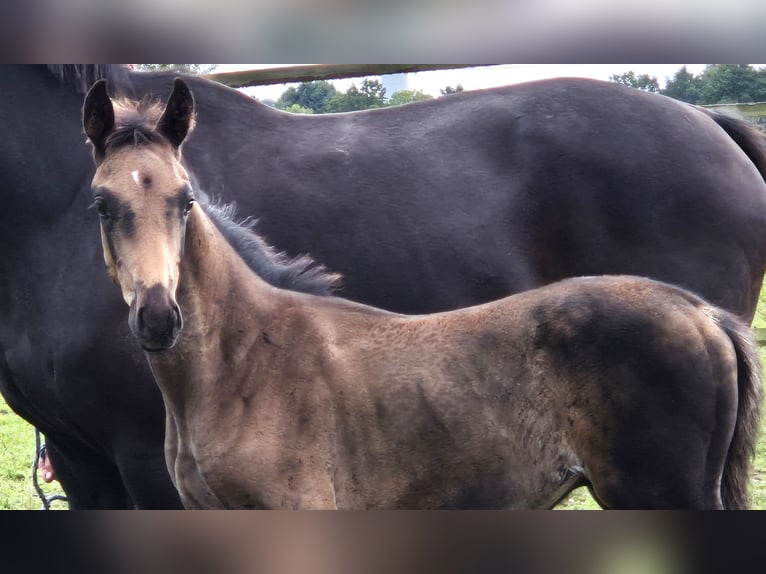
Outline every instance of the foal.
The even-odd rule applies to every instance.
[[[84,124],[97,166],[93,187],[106,265],[130,308],[128,324],[149,361],[167,407],[166,456],[171,477],[188,508],[551,508],[578,485],[586,484],[604,508],[746,508],[748,472],[756,438],[761,385],[756,350],[746,327],[731,315],[678,288],[645,279],[624,276],[572,279],[473,308],[424,316],[398,315],[340,299],[281,289],[264,280],[231,245],[205,206],[196,201],[178,151],[193,122],[193,97],[180,79],[157,121],[134,111],[118,122],[104,83],[97,83],[85,99]]]

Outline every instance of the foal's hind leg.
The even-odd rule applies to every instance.
[[[590,490],[595,500],[605,509],[671,509],[704,510],[723,509],[719,484],[719,477],[711,477],[706,474],[704,461],[692,460],[699,457],[678,453],[678,464],[664,458],[649,457],[633,459],[629,464],[618,463],[609,467],[601,468],[591,481]]]
[[[683,439],[677,436],[671,438],[665,436],[666,445],[644,442],[625,447],[608,462],[604,461],[591,478],[591,492],[599,504],[608,509],[673,509],[706,510],[723,509],[720,484],[721,474],[726,456],[726,450],[712,446],[698,436],[689,436]]]
[[[702,341],[696,341],[691,328],[683,346],[675,348],[665,340],[666,348],[659,348],[656,343],[626,366],[612,384],[600,383],[597,415],[588,419],[587,442],[581,440],[578,445],[596,496],[605,507],[625,509],[723,509],[722,480],[737,419],[738,397],[736,358],[728,341],[716,341],[712,335]]]
[[[721,480],[732,435],[733,419],[719,411],[714,415],[715,409],[700,409],[711,416],[697,416],[698,408],[686,409],[681,408],[673,412],[667,411],[651,419],[652,424],[636,425],[636,418],[626,417],[628,422],[614,426],[608,435],[602,435],[602,449],[597,453],[591,452],[590,459],[586,463],[594,497],[604,508],[621,509],[686,509],[703,510],[722,509]],[[736,414],[736,404],[732,410]]]

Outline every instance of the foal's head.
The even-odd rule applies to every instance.
[[[92,145],[97,168],[92,184],[95,208],[100,216],[103,252],[108,272],[121,289],[123,297],[130,307],[129,326],[142,348],[149,351],[163,350],[172,347],[182,327],[182,315],[175,300],[187,217],[194,206],[194,199],[188,175],[181,163],[179,148],[193,124],[193,99],[187,84],[177,79],[173,91],[165,107],[142,104],[127,105],[112,102],[107,93],[106,84],[103,80],[94,85],[86,97],[83,110],[84,129]]]

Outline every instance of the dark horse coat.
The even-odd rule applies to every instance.
[[[576,79],[561,79],[457,95],[397,108],[328,116],[291,116],[266,107],[237,92],[201,79],[189,78],[196,99],[199,128],[187,143],[186,155],[200,189],[238,204],[242,215],[259,217],[258,232],[291,255],[309,253],[344,277],[344,296],[390,310],[411,313],[438,311],[483,302],[571,276],[616,273],[642,275],[681,285],[748,320],[752,318],[766,263],[766,168],[760,140],[743,124],[658,96],[606,83]],[[0,148],[0,387],[9,406],[48,435],[51,457],[74,508],[171,507],[180,504],[163,464],[163,405],[144,360],[127,332],[121,301],[103,273],[97,225],[88,209],[93,168],[80,126],[81,95],[95,78],[106,75],[115,91],[134,97],[169,94],[173,74],[141,75],[120,68],[1,66],[0,115],[4,134]]]

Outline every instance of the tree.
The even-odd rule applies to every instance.
[[[610,77],[610,81],[617,83],[645,91],[654,93],[658,93],[660,89],[658,81],[656,77],[645,74],[637,76],[633,71],[629,71],[622,74],[615,74]]]
[[[332,112],[341,112],[352,111],[383,107],[386,103],[385,93],[386,89],[379,80],[373,79],[365,79],[359,89],[354,83],[344,94],[338,94],[331,98],[329,103],[327,111]]]
[[[335,87],[330,83],[326,81],[315,81],[311,82],[304,82],[295,87],[288,88],[280,97],[276,103],[276,107],[283,110],[296,106],[300,108],[312,110],[313,113],[324,113],[328,111],[328,106],[330,102],[338,93]]]
[[[311,108],[307,108],[302,106],[298,104],[293,104],[284,108],[279,108],[284,111],[292,113],[305,114],[312,114],[315,112]]]
[[[392,94],[388,101],[388,105],[399,105],[425,100],[434,99],[431,95],[427,94],[420,90],[401,90]]]
[[[462,84],[458,84],[454,87],[449,85],[444,88],[440,90],[441,95],[444,96],[450,95],[462,92],[464,91]]]
[[[672,79],[667,80],[665,89],[661,90],[662,94],[682,101],[694,104],[698,103],[702,86],[702,80],[689,72],[685,66],[684,66],[676,72]]]
[[[758,70],[747,64],[714,64],[706,66],[700,77],[701,86],[699,104],[746,103],[766,100],[766,70]]]
[[[385,100],[386,89],[378,79],[364,79],[359,92],[368,98],[371,102],[378,103],[383,103]]]
[[[178,70],[193,74],[204,74],[209,73],[217,67],[217,64],[135,64],[134,67],[139,70],[144,71],[154,71],[172,69]]]

